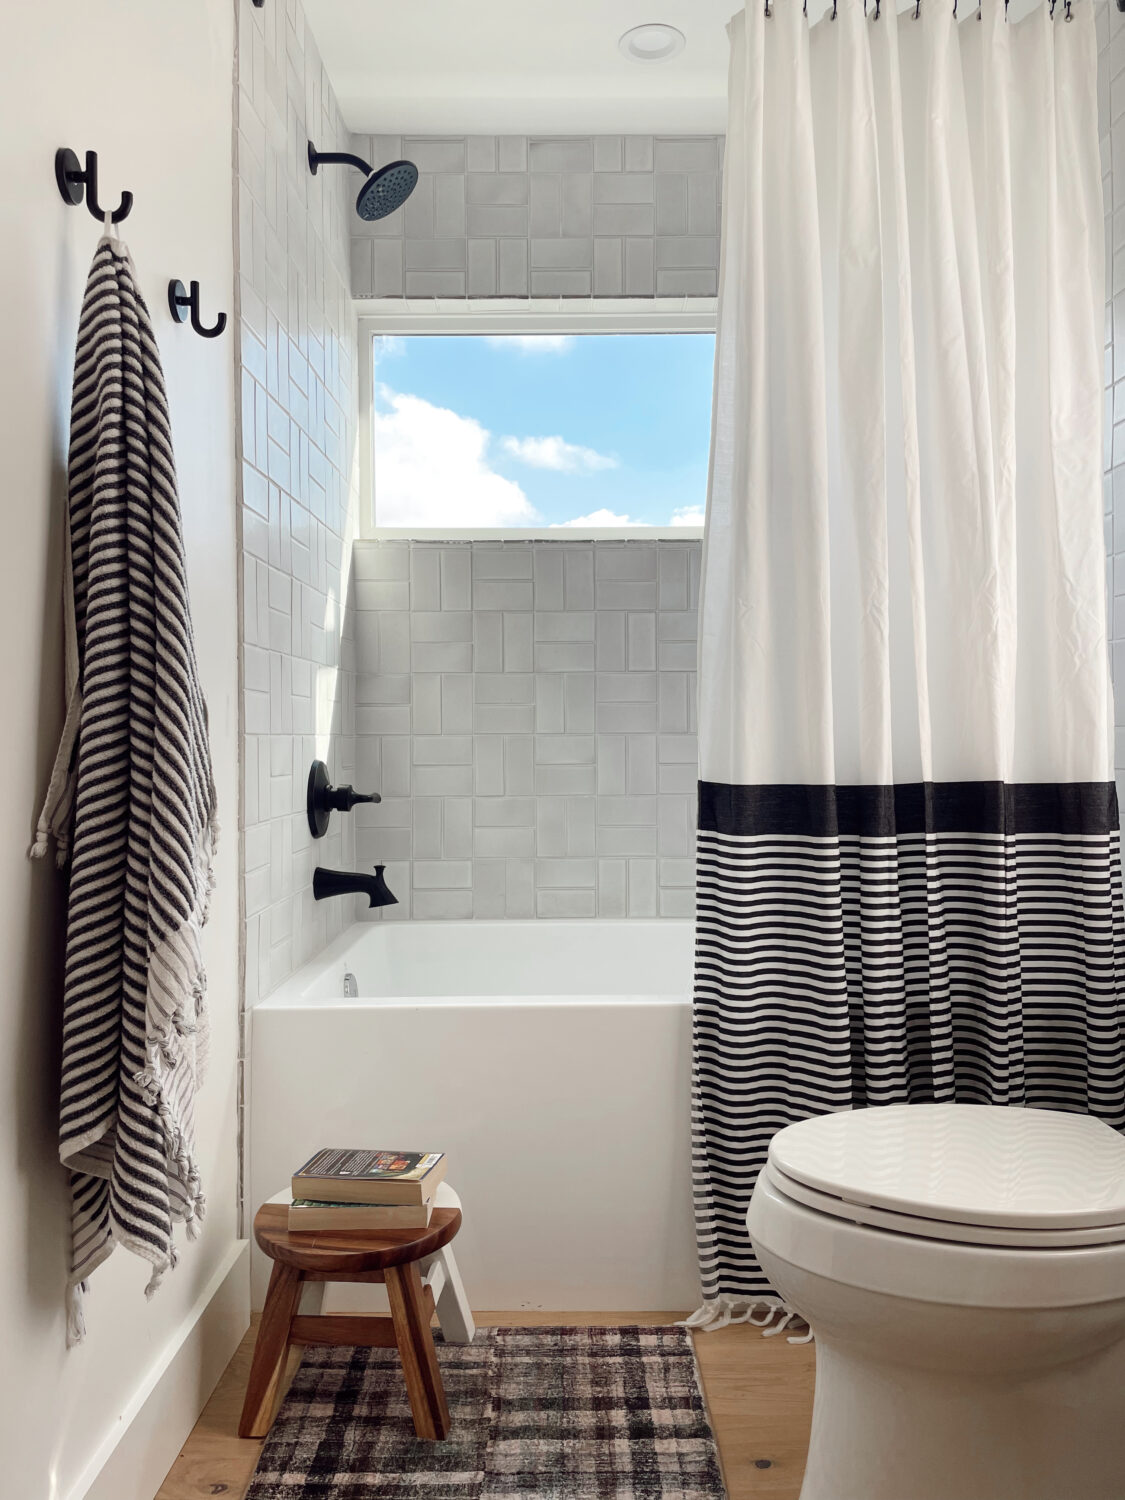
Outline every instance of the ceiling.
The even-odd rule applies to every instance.
[[[728,50],[725,26],[740,0],[305,0],[305,10],[348,126],[355,132],[396,134],[717,133],[725,129]],[[618,52],[618,38],[629,28],[651,22],[671,23],[685,34],[687,45],[679,56],[661,63],[636,63]]]

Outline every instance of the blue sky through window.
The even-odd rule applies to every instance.
[[[387,337],[375,340],[375,524],[417,527],[702,525],[706,494],[714,338],[708,334],[468,335]]]

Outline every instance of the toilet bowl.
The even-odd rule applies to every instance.
[[[889,1106],[818,1117],[785,1128],[775,1136],[748,1210],[747,1225],[756,1254],[776,1291],[808,1321],[816,1336],[816,1387],[809,1455],[801,1500],[1121,1500],[1125,1495],[1125,1140],[1091,1117],[1049,1111],[962,1105]]]

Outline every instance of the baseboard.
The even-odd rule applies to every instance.
[[[67,1500],[152,1500],[249,1325],[249,1246],[247,1241],[235,1241],[189,1314],[149,1371],[115,1425],[67,1496]]]

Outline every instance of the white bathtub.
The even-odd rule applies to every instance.
[[[321,1145],[396,1146],[446,1150],[450,1178],[465,1203],[465,1223],[455,1247],[469,1295],[478,1309],[659,1310],[689,1308],[698,1301],[689,1171],[691,923],[677,921],[416,922],[358,923],[253,1010],[250,1019],[248,1185],[252,1208],[286,1185],[291,1171]],[[345,973],[355,975],[359,995],[345,997]],[[263,1265],[255,1268],[258,1301],[264,1289]]]

